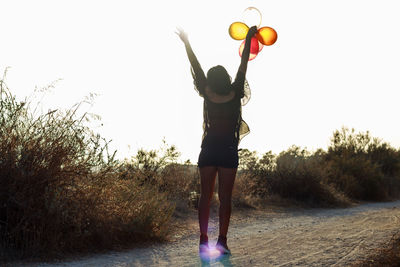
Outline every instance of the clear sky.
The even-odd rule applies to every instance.
[[[400,93],[400,46],[398,0],[256,0],[150,1],[71,1],[37,0],[33,1],[1,0],[0,5],[0,72],[10,65],[7,77],[7,84],[20,100],[31,93],[35,87],[45,86],[58,79],[56,86],[42,101],[45,108],[68,108],[91,93],[99,94],[89,112],[101,115],[103,126],[94,129],[111,141],[120,158],[134,154],[139,147],[148,149],[160,147],[163,136],[169,144],[175,144],[182,153],[182,160],[189,159],[196,162],[202,136],[202,100],[193,89],[190,67],[183,45],[174,32],[177,25],[187,31],[194,50],[204,70],[216,65],[223,65],[234,77],[240,62],[238,51],[240,42],[229,38],[228,27],[232,22],[243,20],[243,10],[253,5],[262,12],[262,26],[271,26],[278,32],[278,40],[273,46],[265,47],[257,57],[249,63],[247,78],[252,90],[252,99],[243,109],[243,116],[252,132],[242,140],[240,147],[264,153],[269,150],[279,153],[293,144],[311,149],[326,148],[334,130],[346,126],[361,131],[370,131],[373,136],[381,138],[396,147],[400,147],[399,101]]]

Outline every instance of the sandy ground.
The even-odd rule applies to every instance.
[[[366,204],[355,207],[343,209],[314,209],[271,211],[234,211],[228,235],[228,244],[232,252],[231,256],[220,257],[212,252],[206,259],[201,259],[198,254],[198,237],[195,213],[191,214],[187,224],[178,228],[170,243],[166,244],[158,244],[122,252],[112,252],[100,255],[90,256],[76,260],[50,264],[44,263],[35,265],[44,267],[57,266],[191,266],[348,266],[356,260],[366,258],[373,249],[384,246],[389,242],[392,236],[400,230],[400,201],[395,202]],[[217,217],[214,212],[210,221],[210,243],[214,245],[218,227]]]

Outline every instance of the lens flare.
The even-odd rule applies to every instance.
[[[200,252],[200,257],[202,261],[205,261],[210,262],[208,261],[218,260],[222,254],[221,253],[219,250],[217,250],[215,246],[209,245],[209,249],[201,253]]]

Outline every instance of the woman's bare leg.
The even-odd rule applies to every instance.
[[[218,193],[220,203],[219,212],[219,235],[225,237],[227,236],[231,212],[231,204],[232,192],[236,175],[237,169],[235,168],[226,168],[218,167],[218,186],[219,184]]]
[[[200,167],[201,187],[201,193],[199,203],[198,214],[200,230],[201,235],[207,235],[208,228],[208,224],[210,209],[210,205],[214,190],[215,181],[217,172],[217,167],[210,166]]]

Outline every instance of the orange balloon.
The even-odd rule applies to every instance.
[[[277,34],[275,30],[273,28],[269,27],[263,27],[257,30],[259,31],[256,34],[257,39],[263,44],[266,45],[272,45],[276,42],[277,38]]]
[[[231,24],[229,28],[229,33],[232,38],[236,40],[241,40],[245,39],[249,28],[245,23],[239,22],[235,22]]]

